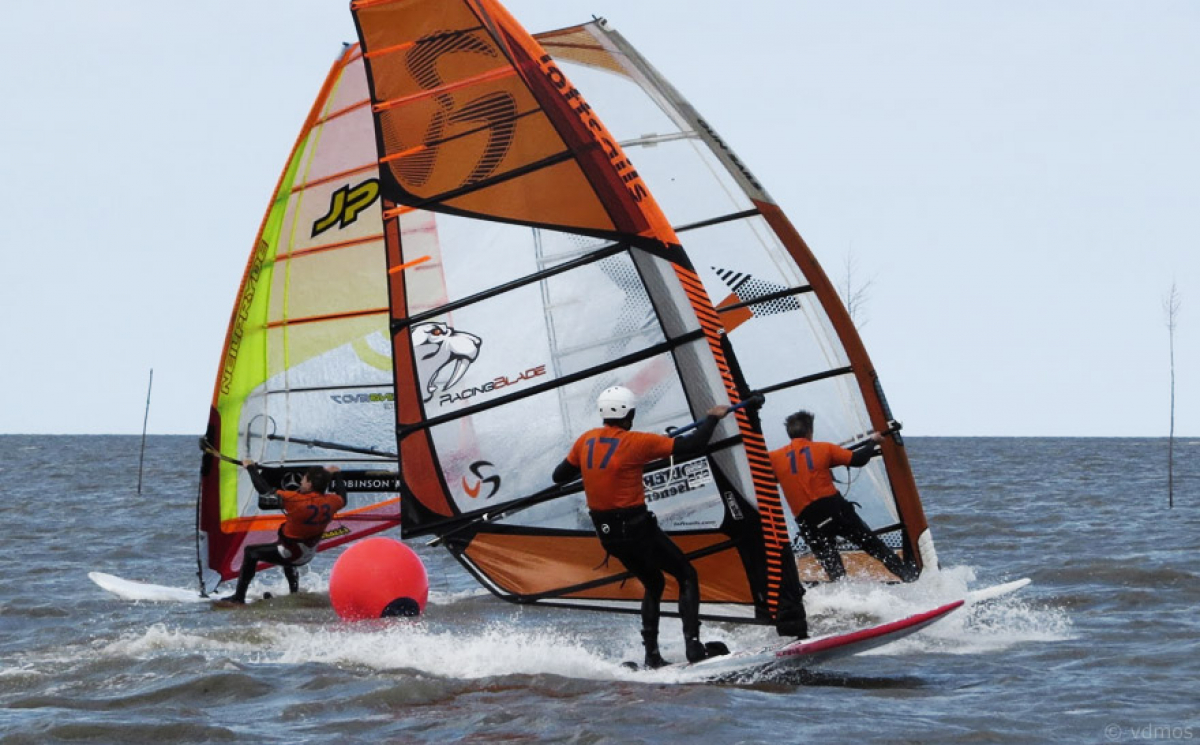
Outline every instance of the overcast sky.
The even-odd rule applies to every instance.
[[[867,287],[863,335],[895,411],[911,435],[1166,436],[1169,424],[1169,350],[1163,299],[1174,280],[1182,297],[1175,342],[1177,434],[1200,437],[1200,2],[857,2],[642,0],[510,0],[507,7],[533,32],[605,16],[689,98],[785,209],[835,281],[843,281],[848,256]],[[155,369],[149,432],[199,434],[205,424],[229,314],[254,236],[291,144],[341,43],[356,39],[346,0],[47,2],[0,5],[0,132],[0,254],[3,264],[0,433],[140,433],[149,371]]]

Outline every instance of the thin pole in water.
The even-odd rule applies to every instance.
[[[142,488],[142,478],[146,437],[150,400],[153,378],[153,370],[151,367],[150,371],[146,405],[143,426],[141,446],[141,452],[139,458],[139,470],[137,492],[140,496]]]
[[[1170,427],[1168,445],[1168,490],[1169,508],[1173,508],[1173,455],[1175,414],[1175,388],[1174,337],[1181,300],[1174,281],[1173,281],[1169,292],[1163,301],[1163,306],[1167,319],[1167,326],[1169,333],[1170,347]]]

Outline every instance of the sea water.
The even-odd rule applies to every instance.
[[[206,603],[126,601],[90,582],[89,571],[184,588],[195,587],[195,505],[199,457],[194,437],[150,437],[140,495],[136,491],[140,438],[113,436],[0,436],[5,531],[0,548],[0,743],[91,742],[614,742],[1118,742],[1200,740],[1200,569],[1200,440],[1176,441],[1174,509],[1167,508],[1166,439],[910,438],[907,443],[943,568],[912,586],[848,583],[811,590],[806,599],[814,633],[839,631],[900,617],[988,585],[1029,576],[1034,583],[1012,595],[975,605],[901,642],[807,672],[714,684],[684,683],[669,671],[634,674],[619,664],[641,655],[637,617],[510,605],[485,593],[445,551],[413,542],[430,573],[431,600],[421,621],[342,624],[328,605],[327,580],[335,555],[321,554],[302,578],[303,593],[289,598],[278,570],[261,573],[254,589],[285,595],[245,610],[216,610]],[[724,640],[735,649],[774,639],[770,629],[705,623],[705,637]],[[663,618],[664,656],[683,659],[678,619]]]

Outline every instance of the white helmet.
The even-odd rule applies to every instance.
[[[604,419],[622,419],[631,411],[636,408],[637,401],[632,391],[622,386],[614,386],[603,391],[597,399],[597,403],[600,415]]]

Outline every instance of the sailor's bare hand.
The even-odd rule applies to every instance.
[[[708,416],[714,416],[718,418],[722,418],[729,412],[731,407],[727,405],[715,405],[708,412]]]
[[[247,468],[254,464],[254,461],[248,458],[244,459],[243,458],[242,465]]]
[[[334,465],[332,466],[327,466],[326,469],[329,473],[336,473],[340,471],[340,467]]]

